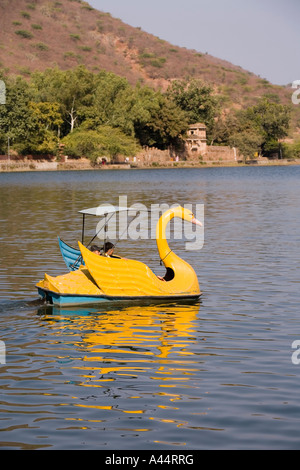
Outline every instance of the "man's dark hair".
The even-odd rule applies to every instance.
[[[114,248],[114,244],[110,242],[105,242],[102,248],[102,249],[104,252],[105,253],[109,250],[113,248]]]
[[[101,249],[101,248],[96,245],[92,245],[90,249],[90,251],[95,252],[95,251],[99,251],[100,253]]]

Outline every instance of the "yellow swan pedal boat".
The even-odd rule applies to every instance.
[[[60,276],[55,277],[45,274],[45,278],[36,285],[40,296],[55,305],[63,306],[93,304],[106,301],[129,300],[143,300],[160,299],[164,300],[185,299],[198,299],[201,294],[196,273],[192,267],[173,252],[169,247],[166,237],[166,228],[168,224],[175,216],[198,225],[203,225],[194,216],[190,210],[178,206],[166,211],[159,219],[156,229],[156,240],[160,258],[166,268],[166,274],[163,280],[157,277],[147,265],[140,261],[124,258],[100,256],[92,252],[79,241],[78,244],[84,264],[79,269]]]

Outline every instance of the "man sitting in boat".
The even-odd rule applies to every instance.
[[[116,257],[114,256],[113,255],[114,249],[115,247],[113,243],[109,242],[105,242],[102,248],[103,256],[110,257]]]
[[[96,254],[99,255],[101,254],[101,248],[96,245],[92,245],[90,249],[90,251],[91,251]]]
[[[109,242],[105,242],[102,248],[102,255],[107,257],[112,258],[122,259],[120,256],[112,254],[114,253],[115,246],[113,243]]]
[[[96,245],[92,245],[90,249],[92,252],[98,255],[105,256],[111,258],[116,258],[120,259],[120,257],[115,255],[113,255],[115,246],[114,245],[113,243],[109,242],[105,242],[102,248],[100,248]]]

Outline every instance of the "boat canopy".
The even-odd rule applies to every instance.
[[[108,205],[100,205],[96,207],[87,209],[84,209],[78,212],[83,215],[82,230],[82,244],[84,244],[85,217],[86,215],[90,215],[100,217],[105,217],[105,233],[107,229],[107,224],[114,214],[118,212],[124,212],[124,211],[128,212],[133,209],[131,208],[120,206],[115,206],[111,204],[106,204]],[[95,235],[87,246],[89,246],[91,242],[95,239],[98,234],[97,232],[96,235]],[[141,212],[141,210],[139,209],[135,209],[139,212]],[[107,216],[111,216],[108,219],[107,221]],[[146,212],[148,212],[147,209]]]
[[[125,207],[109,205],[103,206],[105,205],[100,205],[100,206],[79,211],[79,213],[95,216],[103,216],[114,213],[124,211],[129,211],[129,207]]]

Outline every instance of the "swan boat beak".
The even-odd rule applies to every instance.
[[[199,226],[203,226],[203,224],[198,220],[194,217],[191,222],[194,224]]]

